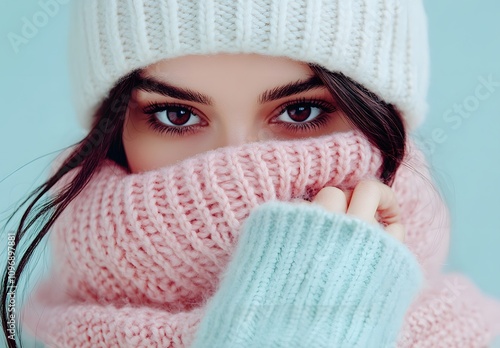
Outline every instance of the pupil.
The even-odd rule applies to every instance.
[[[179,108],[173,108],[167,112],[167,116],[170,122],[171,122],[176,125],[183,125],[188,122],[188,121],[190,117],[190,112],[187,110]]]
[[[302,122],[309,118],[309,117],[311,113],[310,107],[304,106],[299,106],[301,107],[296,107],[291,110],[295,110],[297,112],[289,112],[289,115],[291,119],[297,122]]]

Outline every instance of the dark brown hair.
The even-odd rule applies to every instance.
[[[128,167],[122,140],[122,131],[131,93],[137,83],[139,71],[136,70],[118,82],[95,113],[92,126],[87,136],[75,145],[75,148],[65,161],[47,181],[35,189],[17,208],[7,221],[5,227],[21,208],[26,207],[16,230],[14,244],[19,247],[22,241],[23,252],[17,265],[6,265],[3,275],[0,300],[1,320],[8,347],[17,347],[17,340],[20,336],[20,328],[16,324],[15,333],[16,340],[9,339],[8,320],[8,304],[7,297],[10,286],[17,286],[21,275],[37,247],[61,213],[68,205],[84,188],[91,179],[95,171],[105,158],[111,159],[123,166]],[[383,164],[381,182],[391,186],[396,172],[402,161],[405,154],[406,133],[403,121],[399,113],[393,105],[385,103],[377,96],[342,74],[331,72],[315,64],[308,64],[315,75],[321,79],[352,125],[361,130],[368,140],[380,150],[383,156]],[[65,174],[77,167],[81,168],[71,182],[52,195],[47,194]],[[8,285],[9,276],[15,269],[13,285]],[[19,339],[19,346],[22,347],[22,343]],[[33,226],[41,226],[38,230]]]

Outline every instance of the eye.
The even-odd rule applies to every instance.
[[[281,109],[280,114],[273,119],[272,123],[283,123],[288,128],[299,128],[305,126],[311,126],[316,125],[317,122],[322,121],[329,117],[328,114],[333,113],[337,110],[337,108],[322,100],[313,99],[313,100],[300,99],[286,103]]]
[[[145,112],[154,116],[158,121],[167,126],[174,127],[178,127],[191,126],[196,125],[201,123],[201,119],[192,109],[185,106],[180,106],[172,104],[160,105],[153,104],[149,108],[153,107],[153,110],[149,109],[150,110],[146,109]]]
[[[148,123],[152,129],[162,134],[177,135],[184,135],[195,132],[199,128],[207,124],[190,106],[174,104],[164,104],[152,103],[142,110],[148,117]]]
[[[276,119],[283,122],[294,123],[302,123],[306,121],[310,121],[316,118],[324,112],[321,108],[306,104],[297,104],[286,108],[285,111],[280,114]]]

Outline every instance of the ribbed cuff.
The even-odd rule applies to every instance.
[[[382,228],[345,214],[331,213],[318,206],[272,201],[257,207],[244,223],[240,239],[217,292],[207,305],[206,315],[200,324],[193,347],[344,347],[389,346],[394,345],[406,311],[420,288],[423,279],[421,270],[416,259],[406,246],[387,234]]]

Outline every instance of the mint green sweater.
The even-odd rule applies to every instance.
[[[406,246],[385,232],[382,228],[345,214],[334,214],[317,205],[294,204],[285,202],[273,201],[257,207],[243,224],[240,238],[231,261],[223,275],[217,293],[208,301],[205,316],[201,322],[192,348],[259,347],[394,347],[407,309],[420,289],[423,279],[420,267],[416,259]]]

